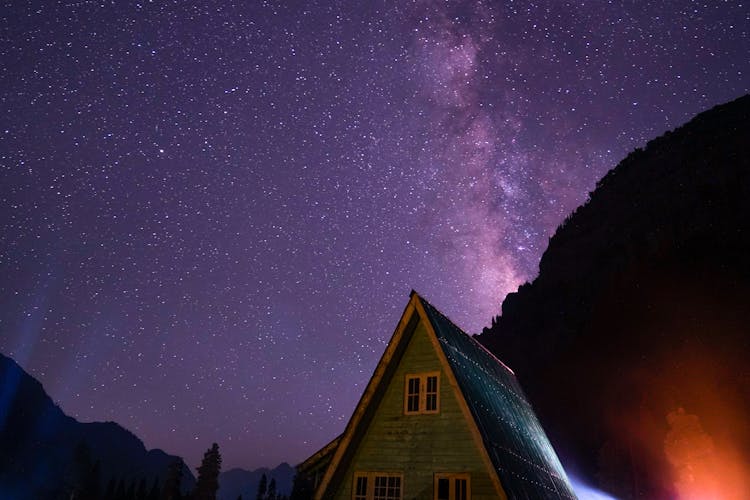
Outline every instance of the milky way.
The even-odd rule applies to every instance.
[[[149,447],[162,447],[195,465],[213,440],[221,445],[225,467],[297,462],[342,431],[414,287],[467,331],[480,331],[499,310],[504,295],[535,275],[548,238],[571,210],[586,200],[596,181],[629,151],[709,107],[749,92],[749,7],[738,2],[495,2],[282,2],[23,2],[5,2],[1,15],[0,246],[0,349],[38,378],[63,410],[81,420],[115,420],[138,434]]]

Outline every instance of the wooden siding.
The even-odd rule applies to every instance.
[[[334,496],[337,500],[351,500],[354,471],[403,473],[403,499],[433,500],[434,474],[439,472],[452,473],[466,473],[470,475],[472,500],[493,499],[497,496],[485,464],[480,457],[473,438],[448,378],[442,367],[424,325],[420,322],[413,335],[374,416],[353,457]],[[404,415],[404,384],[406,373],[439,372],[440,410],[438,414]]]

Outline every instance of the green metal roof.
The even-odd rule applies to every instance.
[[[575,499],[576,497],[559,460],[513,372],[470,336],[465,333],[423,298],[419,297],[481,434],[487,451],[497,472],[504,490],[510,499]]]

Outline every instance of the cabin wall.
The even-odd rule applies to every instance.
[[[433,500],[433,476],[437,472],[469,473],[472,500],[497,499],[496,494],[485,464],[481,457],[454,392],[443,369],[423,323],[419,323],[413,335],[391,382],[337,490],[334,498],[344,500],[352,499],[353,472],[397,472],[403,474],[403,499]],[[404,390],[406,374],[427,372],[440,371],[440,412],[433,415],[404,415]]]

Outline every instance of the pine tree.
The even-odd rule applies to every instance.
[[[141,478],[135,496],[136,500],[147,500],[147,491],[146,480],[145,478]]]
[[[154,480],[152,487],[148,495],[148,500],[159,500],[160,496],[160,490],[159,479],[157,476]]]
[[[181,500],[181,494],[180,489],[183,472],[182,467],[182,463],[180,460],[176,460],[170,464],[165,481],[165,485],[162,491],[162,500]]]
[[[72,491],[70,491],[70,498],[76,500],[85,500],[85,496],[86,484],[90,475],[92,467],[91,453],[88,444],[84,441],[80,441],[76,446],[73,453],[72,476],[71,481]]]
[[[268,500],[277,500],[276,485],[276,483],[275,478],[272,478],[269,484],[267,496]]]
[[[267,478],[265,473],[264,473],[261,478],[258,488],[256,499],[257,500],[265,500],[266,496],[267,486]]]
[[[311,500],[313,495],[313,488],[310,479],[303,474],[297,473],[294,478],[290,500]]]
[[[104,498],[108,499],[112,499],[116,498],[115,490],[116,488],[116,484],[117,484],[116,480],[113,476],[109,481],[106,489],[105,492]]]
[[[118,483],[117,486],[115,494],[115,499],[118,500],[126,500],[126,488],[125,483],[123,478],[121,478]]]
[[[212,447],[205,452],[203,460],[198,470],[198,477],[192,500],[215,500],[217,491],[219,486],[218,482],[218,478],[221,468],[221,459],[218,444],[213,443]]]
[[[126,497],[127,500],[135,500],[135,498],[136,484],[134,478],[130,483],[127,490]]]
[[[84,481],[82,495],[82,500],[98,500],[100,496],[101,480],[101,462],[97,460],[86,476]]]

